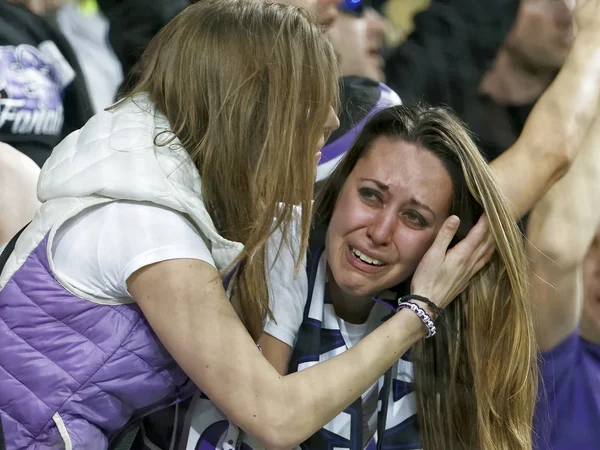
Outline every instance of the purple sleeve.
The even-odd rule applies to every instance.
[[[557,403],[560,403],[559,398],[561,389],[568,385],[570,379],[574,374],[572,369],[577,357],[580,341],[578,329],[550,351],[541,353],[538,358],[540,375],[538,398],[536,404],[536,411],[533,424],[534,450],[547,449],[550,442],[553,426],[557,418]]]
[[[562,382],[571,374],[570,370],[574,364],[580,344],[579,330],[577,330],[548,352],[542,352],[539,359],[540,363],[540,373],[543,381],[547,388]]]

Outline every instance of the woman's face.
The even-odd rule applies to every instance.
[[[329,266],[336,283],[345,293],[354,296],[373,295],[398,284],[412,275],[421,259],[432,243],[440,227],[449,215],[452,198],[452,181],[441,161],[431,152],[400,140],[383,136],[375,139],[370,148],[357,163],[340,192],[327,232],[326,249]]]

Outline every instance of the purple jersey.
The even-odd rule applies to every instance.
[[[539,397],[534,421],[534,450],[600,450],[600,345],[582,339],[577,331],[550,351],[541,354],[540,363],[540,372],[541,376]]]

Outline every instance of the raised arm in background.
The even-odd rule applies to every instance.
[[[600,209],[597,202],[600,197],[600,118],[596,120],[586,138],[580,154],[567,174],[553,186],[532,211],[528,225],[529,252],[533,276],[531,280],[532,298],[535,304],[536,332],[541,349],[545,351],[553,348],[568,336],[579,326],[584,302],[582,284],[582,266],[585,256],[600,225]]]

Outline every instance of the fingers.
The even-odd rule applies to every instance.
[[[438,254],[445,254],[448,248],[458,229],[460,223],[460,219],[457,216],[453,215],[446,219],[444,223],[438,232],[434,242],[429,250],[432,250]]]
[[[495,243],[489,229],[489,223],[487,218],[484,214],[469,232],[467,236],[450,250],[447,250],[457,230],[459,222],[449,217],[439,231],[433,244],[419,265],[412,280],[411,292],[415,292],[430,298],[435,298],[436,304],[444,307],[461,292],[465,289],[472,277],[488,263],[495,250]]]
[[[489,223],[483,239],[483,240],[475,250],[474,253],[474,257],[478,260],[485,259],[484,265],[490,259],[494,252],[496,248],[495,242],[494,238],[492,234],[489,230]]]
[[[457,244],[453,248],[449,253],[453,257],[462,260],[467,260],[471,255],[475,255],[475,253],[485,252],[493,242],[489,234],[489,223],[486,215],[485,214],[480,217],[477,223],[469,232],[466,237]]]
[[[469,236],[472,232],[481,238],[484,238],[488,236],[489,226],[489,221],[486,214],[485,213],[480,216],[480,217],[477,223],[476,224],[468,234]]]
[[[477,260],[473,268],[473,275],[480,271],[490,260],[493,255],[495,251],[495,247],[494,245],[490,245],[486,250],[484,254]]]
[[[473,271],[472,274],[473,275],[483,268],[489,261],[495,252],[495,242],[492,235],[489,230],[489,222],[485,214],[480,217],[478,222],[465,239],[465,246],[460,250],[466,253],[472,251],[470,261],[471,259]],[[471,241],[466,241],[468,238]]]

